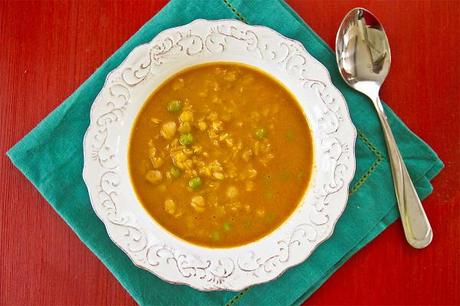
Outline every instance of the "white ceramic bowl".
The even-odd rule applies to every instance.
[[[185,284],[200,290],[238,290],[276,278],[288,268],[304,261],[319,244],[331,236],[336,222],[345,208],[348,195],[348,187],[355,170],[354,148],[356,137],[356,131],[350,119],[346,103],[342,95],[332,84],[327,69],[309,54],[299,42],[284,37],[273,30],[262,26],[250,26],[235,20],[196,20],[189,24],[163,31],[147,44],[139,46],[133,50],[122,64],[108,75],[104,86],[92,106],[89,126],[84,139],[84,162],[83,177],[88,188],[93,208],[106,227],[109,236],[131,259],[134,264],[153,273],[165,281],[178,284]],[[165,80],[182,69],[198,64],[223,61],[228,62],[238,62],[257,67],[273,76],[295,95],[306,115],[313,134],[314,146],[314,168],[309,187],[297,209],[278,229],[258,241],[238,247],[215,249],[194,245],[183,241],[167,231],[148,215],[139,202],[132,187],[128,167],[127,150],[131,128],[138,113],[149,95]]]

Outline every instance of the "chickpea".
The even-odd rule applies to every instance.
[[[195,210],[196,211],[202,213],[200,212],[204,212],[205,208],[205,201],[203,197],[201,196],[194,196],[191,201],[191,205]]]
[[[176,132],[177,126],[176,128],[176,123],[172,121],[171,121],[162,125],[160,132],[161,136],[166,139],[168,140],[173,138]]]
[[[164,203],[164,208],[166,212],[172,215],[174,214],[176,209],[176,205],[174,201],[171,199],[166,199]]]
[[[227,189],[226,194],[228,198],[232,199],[237,197],[239,193],[238,190],[235,186],[229,186]]]
[[[190,111],[183,111],[179,117],[180,121],[183,122],[192,122],[193,120],[193,113]]]
[[[162,175],[160,171],[156,170],[151,170],[147,172],[145,177],[147,181],[153,184],[159,184],[162,180]]]

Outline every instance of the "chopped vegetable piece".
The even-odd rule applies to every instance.
[[[265,128],[260,127],[255,130],[254,134],[256,138],[256,139],[260,140],[264,138],[265,137],[266,137],[267,132]]]
[[[156,169],[160,168],[163,164],[163,159],[160,157],[152,157],[154,158],[150,158],[152,166]]]
[[[194,177],[190,179],[188,183],[189,187],[195,190],[199,188],[200,186],[201,188],[202,183],[201,178],[197,176],[198,177]]]
[[[166,199],[164,203],[164,208],[167,213],[171,214],[171,215],[175,213],[176,209],[176,206],[175,202],[171,199]]]
[[[155,147],[154,146],[149,144],[148,155],[149,158],[152,158],[156,156],[156,151],[157,151]]]
[[[151,118],[151,122],[154,124],[158,124],[162,121],[160,119],[156,118]]]
[[[201,196],[194,196],[191,201],[191,206],[198,212],[204,212],[205,208],[205,201],[203,197]]]
[[[256,210],[256,215],[259,217],[263,217],[265,214],[265,210],[261,208],[260,208]]]
[[[248,149],[250,150],[245,150],[247,151],[243,152],[242,156],[243,160],[245,160],[247,163],[253,155],[253,153],[251,149]]]
[[[162,180],[162,175],[160,171],[156,170],[151,170],[147,172],[145,177],[147,181],[153,184],[159,184]]]
[[[182,109],[182,102],[179,100],[173,100],[169,102],[167,106],[167,110],[172,113],[177,113],[181,111]]]
[[[192,147],[194,155],[195,154],[200,154],[202,151],[202,147],[198,145],[196,145]]]
[[[213,177],[219,180],[223,180],[224,178],[224,174],[220,172],[214,172],[213,175]]]
[[[256,170],[252,168],[250,169],[248,169],[248,178],[251,179],[256,177],[257,175],[257,170]]]
[[[186,146],[189,145],[193,143],[193,135],[190,133],[185,133],[187,134],[182,134],[179,139],[179,143]]]
[[[193,113],[190,111],[183,111],[179,117],[180,121],[183,122],[192,122],[193,120]]]
[[[181,176],[181,170],[178,168],[174,166],[172,166],[170,170],[171,175],[175,178],[177,178]]]
[[[199,121],[198,124],[198,128],[201,130],[199,131],[203,131],[206,130],[207,126],[206,122],[202,121]]]
[[[184,134],[185,133],[189,133],[191,130],[191,126],[189,122],[182,122],[179,127],[178,129],[180,133]]]
[[[228,198],[232,199],[237,197],[239,192],[238,193],[238,189],[234,186],[229,186],[227,189],[226,194]]]

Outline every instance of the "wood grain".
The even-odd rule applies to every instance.
[[[305,304],[319,305],[336,304],[347,305],[368,304],[460,304],[460,212],[459,208],[460,136],[460,81],[460,63],[458,56],[460,1],[381,1],[339,0],[311,1],[292,0],[288,3],[333,47],[336,30],[344,14],[353,7],[363,6],[372,10],[384,24],[390,38],[393,60],[390,76],[383,88],[382,96],[408,125],[414,131],[435,149],[446,164],[446,169],[432,182],[436,190],[424,203],[435,233],[433,244],[425,250],[415,251],[405,244],[400,224],[396,223],[350,260],[321,287]],[[166,1],[87,1],[36,1],[24,2],[3,0],[0,4],[0,151],[5,152],[71,93],[110,55],[144,23],[164,5]],[[135,303],[116,280],[57,215],[34,188],[12,165],[5,155],[0,154],[0,305],[134,305]]]

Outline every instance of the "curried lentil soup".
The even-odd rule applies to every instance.
[[[131,136],[129,151],[129,168],[134,187],[140,201],[153,218],[170,232],[189,242],[210,247],[232,247],[252,242],[268,234],[285,221],[298,205],[307,187],[312,172],[313,148],[311,134],[303,112],[293,96],[280,84],[262,72],[246,66],[232,63],[212,63],[193,67],[177,74],[165,82],[149,98],[136,120]]]

